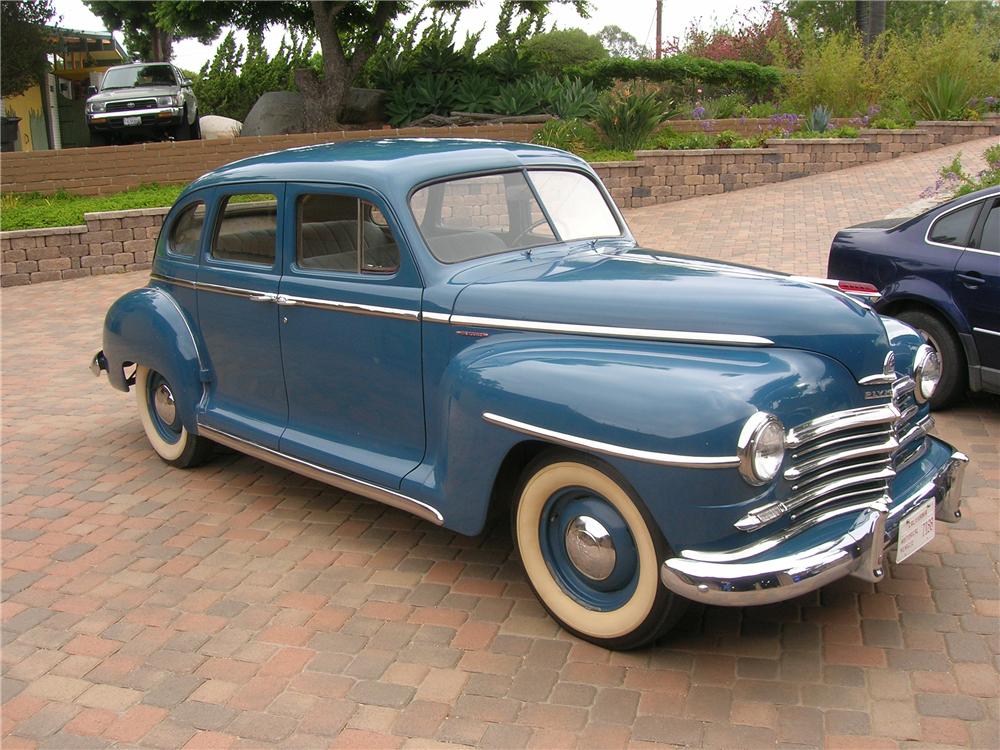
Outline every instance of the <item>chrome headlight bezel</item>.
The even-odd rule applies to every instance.
[[[92,113],[101,113],[106,111],[106,102],[88,102],[86,106],[87,112]]]
[[[939,354],[929,344],[922,344],[917,350],[914,358],[913,379],[915,384],[914,396],[918,403],[923,404],[932,398],[941,380],[942,370]]]
[[[778,475],[784,460],[785,429],[781,421],[771,413],[757,412],[749,418],[742,429],[738,440],[737,451],[741,476],[751,485],[760,486],[773,481]],[[778,443],[780,449],[777,453],[777,461],[774,457],[774,442]],[[762,453],[762,448],[767,448],[768,454]]]

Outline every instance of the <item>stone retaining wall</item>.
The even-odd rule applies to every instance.
[[[930,123],[931,127],[899,131],[867,130],[858,139],[769,139],[765,148],[745,149],[670,151],[639,151],[635,161],[598,163],[593,166],[620,208],[638,207],[735,190],[821,173],[935,148],[945,143],[1000,134],[1000,119],[985,123]],[[4,287],[149,268],[159,228],[168,208],[85,214],[85,226],[0,232],[0,284]]]

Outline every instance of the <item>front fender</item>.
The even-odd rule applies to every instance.
[[[486,413],[566,434],[632,449],[698,459],[717,458],[723,463],[698,469],[685,464],[665,465],[593,451],[621,472],[646,503],[672,545],[688,546],[717,540],[750,502],[758,502],[776,487],[763,492],[743,481],[735,465],[738,435],[747,419],[757,411],[771,411],[790,426],[828,412],[858,406],[858,386],[842,365],[829,358],[798,350],[760,349],[621,341],[581,342],[579,338],[532,337],[514,333],[494,335],[461,351],[449,364],[435,390],[437,398],[428,411],[428,464],[434,468],[424,487],[439,497],[448,526],[467,533],[479,533],[485,520],[493,481],[507,453],[530,437],[485,419]]]
[[[129,364],[139,364],[159,372],[170,382],[178,402],[184,427],[193,434],[197,433],[195,409],[202,396],[204,383],[208,378],[208,371],[204,368],[191,326],[185,314],[171,295],[161,288],[146,287],[131,291],[119,298],[110,308],[105,319],[103,350],[108,363],[109,382],[118,390],[129,391],[129,386],[123,370]]]

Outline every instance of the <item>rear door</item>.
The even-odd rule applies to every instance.
[[[987,201],[968,246],[956,265],[953,289],[953,295],[957,305],[963,310],[970,324],[982,367],[997,371],[991,374],[984,371],[984,379],[1000,386],[1000,198],[994,198]]]
[[[279,297],[281,347],[288,404],[288,425],[280,443],[282,453],[392,489],[422,460],[425,440],[422,379],[420,313],[423,287],[416,267],[383,199],[367,191],[351,187],[288,184],[285,218],[286,256]]]

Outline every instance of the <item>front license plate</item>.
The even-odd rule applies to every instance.
[[[896,553],[896,563],[901,562],[923,547],[933,539],[935,532],[935,501],[931,499],[916,508],[904,517],[900,523]]]
[[[124,117],[124,126],[136,126],[141,125],[142,120],[141,116],[132,116],[128,117]]]

